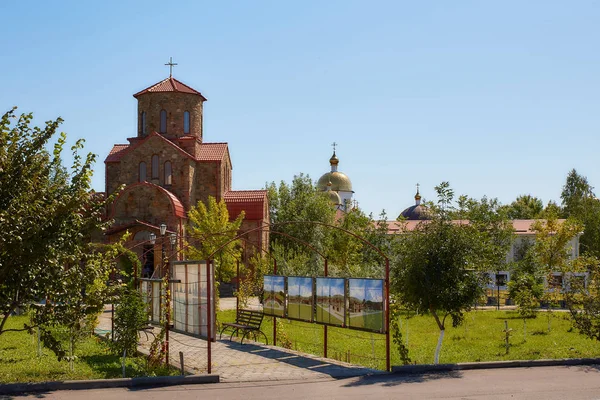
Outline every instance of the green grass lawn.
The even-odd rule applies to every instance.
[[[290,303],[288,306],[288,317],[298,319],[309,321],[312,320],[312,306],[308,304]]]
[[[99,338],[91,336],[76,347],[75,352],[77,359],[74,363],[74,371],[70,370],[69,362],[63,361],[59,362],[54,354],[50,350],[43,348],[41,357],[37,357],[37,336],[22,332],[8,332],[0,335],[0,383],[31,382],[62,380],[94,379],[107,378],[122,378],[121,359],[111,353],[105,343]],[[128,377],[147,375],[145,358],[140,357],[128,358],[126,364],[126,372]],[[9,318],[6,328],[23,328],[23,322],[28,322],[28,317],[17,316]],[[153,372],[157,375],[168,373],[165,369]]]
[[[339,325],[343,325],[343,320],[334,314],[331,313],[319,305],[317,305],[316,310],[316,321],[324,323]]]
[[[382,310],[377,312],[370,312],[366,314],[362,315],[352,316],[348,318],[348,325],[352,327],[361,328],[366,328],[372,330],[378,330],[378,331],[383,329],[383,314]]]
[[[446,331],[440,355],[440,363],[506,360],[520,360],[587,357],[600,357],[600,343],[586,338],[573,328],[566,312],[553,312],[550,317],[551,329],[548,333],[548,320],[546,311],[540,312],[537,318],[527,320],[527,332],[524,336],[523,321],[516,312],[506,311],[473,311],[466,314],[464,325],[452,329],[451,321],[447,321]],[[385,335],[341,328],[328,327],[328,357],[363,365],[381,369],[385,369]],[[400,327],[404,341],[408,340],[409,354],[413,363],[424,364],[432,364],[439,331],[432,316],[413,316],[408,319],[406,315],[401,318]],[[294,349],[317,355],[323,355],[323,325],[281,319],[285,333],[292,343]],[[504,323],[507,319],[511,333],[509,354],[505,354],[505,344]],[[218,321],[233,321],[235,317],[235,310],[219,311]],[[262,329],[272,342],[272,319],[267,317],[263,320]],[[392,366],[401,364],[396,347],[392,340],[391,347]]]

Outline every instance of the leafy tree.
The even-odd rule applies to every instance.
[[[531,229],[536,232],[535,242],[533,249],[538,262],[545,268],[547,273],[558,272],[564,272],[568,264],[571,249],[569,246],[571,240],[582,231],[582,224],[575,220],[571,219],[567,219],[563,221],[559,220],[556,215],[549,215],[547,219],[543,220],[537,220],[532,224]]]
[[[254,295],[260,294],[263,286],[264,275],[271,272],[270,259],[257,252],[252,255],[250,259],[249,266],[243,265],[240,274],[241,276],[237,291],[233,294],[239,299],[239,308],[246,308],[250,297]],[[262,296],[260,296],[261,300],[262,302]]]
[[[538,219],[543,211],[544,207],[542,200],[536,197],[529,195],[522,195],[517,197],[517,199],[507,206],[505,206],[506,210],[507,217],[510,219]]]
[[[593,187],[589,183],[586,177],[579,174],[573,169],[568,173],[566,181],[561,194],[561,198],[565,216],[578,215],[582,214],[586,206],[586,200],[594,197]]]
[[[515,250],[515,260],[512,264],[511,269],[511,279],[508,283],[509,296],[516,302],[519,315],[523,318],[524,326],[526,326],[526,318],[534,318],[537,316],[536,311],[544,295],[544,271],[541,265],[538,263],[533,250],[533,241],[526,240]]]
[[[563,211],[561,207],[555,202],[551,200],[547,203],[547,204],[543,211],[540,215],[541,220],[542,219],[554,216],[555,215],[562,215]]]
[[[463,313],[468,310],[482,294],[482,274],[478,273],[477,266],[483,262],[482,257],[485,252],[480,251],[477,240],[479,233],[473,225],[466,223],[455,223],[450,220],[452,209],[453,192],[448,183],[445,182],[435,188],[438,194],[438,204],[432,208],[432,220],[421,222],[415,230],[398,236],[398,252],[396,264],[393,270],[392,290],[401,302],[410,308],[429,313],[433,316],[440,331],[434,362],[438,363],[445,327],[446,318],[450,316],[455,327],[463,322]]]
[[[92,236],[108,224],[102,221],[102,211],[112,199],[94,195],[91,191],[92,165],[96,157],[92,153],[83,158],[79,153],[83,146],[83,140],[79,140],[72,148],[74,162],[69,169],[63,167],[61,157],[67,135],[61,133],[51,153],[46,149],[61,123],[62,119],[47,122],[44,128],[31,127],[32,114],[26,114],[16,117],[14,109],[3,115],[0,124],[0,223],[4,230],[0,239],[0,335],[10,330],[29,330],[31,326],[14,329],[4,329],[7,320],[14,311],[39,303],[32,311],[34,324],[41,327],[43,341],[61,358],[66,357],[66,350],[52,334],[52,327],[66,324],[72,336],[101,310],[107,291],[105,283],[113,264],[110,246],[100,247],[90,243]]]
[[[311,264],[312,254],[304,250],[286,249],[283,245],[276,241],[272,243],[271,253],[278,263],[278,272],[282,275],[290,275],[313,276],[322,274],[323,266],[322,264]]]
[[[109,342],[111,349],[119,355],[123,355],[123,374],[125,378],[124,369],[126,354],[135,355],[137,350],[138,336],[140,329],[146,325],[148,321],[148,316],[145,304],[139,291],[134,288],[124,288],[119,297],[117,305],[115,309],[113,334],[115,340]]]
[[[585,176],[579,175],[574,168],[569,173],[562,191],[561,196],[564,216],[576,219],[583,224],[583,234],[580,239],[581,254],[600,257],[600,201],[596,198],[592,187]]]
[[[330,275],[351,276],[382,276],[381,256],[364,242],[348,232],[370,241],[375,241],[374,245],[389,243],[385,221],[378,225],[374,222],[372,217],[365,215],[357,206],[339,216],[326,193],[314,186],[308,175],[301,174],[294,177],[291,186],[282,181],[278,187],[273,182],[268,186],[271,220],[273,224],[271,238],[271,248],[279,262],[280,270],[292,274],[318,275],[323,273],[324,259],[310,247],[327,257]],[[332,227],[309,223],[311,222],[326,224]],[[274,232],[282,232],[282,236]],[[301,223],[288,223],[297,221]]]
[[[323,266],[319,256],[301,242],[307,243],[322,252],[326,249],[329,232],[328,227],[306,223],[292,224],[286,223],[292,221],[310,221],[331,224],[335,221],[335,211],[326,193],[319,191],[308,175],[301,174],[294,177],[290,186],[284,180],[278,186],[273,182],[267,186],[270,210],[270,217],[273,231],[284,234],[270,234],[270,249],[275,249],[280,245],[285,252],[291,252],[302,257],[308,256],[310,265],[307,270],[316,272],[322,270]]]
[[[587,272],[587,279],[574,279],[572,276],[568,283],[569,287],[565,294],[566,301],[573,321],[578,330],[583,334],[592,339],[600,340],[600,260],[594,257],[590,257],[582,256],[577,261],[580,270]]]
[[[458,208],[453,214],[454,218],[461,220],[468,221],[469,225],[473,227],[477,236],[475,239],[479,245],[475,249],[480,252],[479,259],[478,269],[482,271],[498,271],[506,269],[506,255],[512,245],[514,238],[513,227],[507,217],[506,211],[500,204],[497,199],[490,199],[483,197],[480,201],[466,196],[461,196],[458,201]]]
[[[245,214],[243,211],[234,221],[230,221],[226,204],[222,199],[219,203],[210,195],[207,206],[201,201],[188,212],[189,224],[189,236],[193,240],[187,255],[193,259],[205,260],[224,244],[237,236]],[[218,280],[228,282],[236,275],[236,261],[240,259],[242,254],[239,240],[234,240],[216,253],[213,258],[217,261],[215,273]]]
[[[536,237],[533,249],[537,263],[541,265],[546,277],[545,298],[548,303],[548,312],[551,313],[552,303],[557,301],[559,295],[562,291],[561,287],[555,284],[554,273],[560,273],[563,277],[565,272],[569,272],[570,250],[570,241],[582,231],[582,224],[575,220],[571,219],[560,221],[555,214],[549,214],[546,220],[538,220],[533,223],[531,229],[536,232]],[[548,314],[548,328],[550,331],[550,314]]]
[[[381,267],[376,264],[382,264],[380,259],[367,264],[367,251],[371,251],[370,246],[366,245],[363,241],[342,230],[337,230],[332,228],[328,232],[327,256],[329,261],[329,269],[330,275],[345,276],[360,276],[365,277],[381,275]],[[366,232],[374,229],[372,219],[364,214],[360,209],[354,208],[345,213],[345,215],[333,224],[360,237],[365,236]]]

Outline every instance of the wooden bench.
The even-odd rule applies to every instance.
[[[243,331],[241,343],[242,345],[244,340],[249,334],[253,335],[255,342],[257,338],[256,336],[258,332],[263,335],[268,345],[268,338],[260,329],[260,328],[264,315],[262,311],[249,310],[245,309],[240,309],[237,311],[236,320],[234,323],[223,323],[223,327],[220,333],[220,339],[221,339],[223,332],[228,329],[232,330],[230,341],[239,331]]]

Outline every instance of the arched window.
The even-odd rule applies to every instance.
[[[164,164],[164,185],[172,185],[172,170],[171,163],[170,161],[166,161]]]
[[[141,132],[142,136],[146,136],[147,135],[146,116],[146,112],[142,112],[141,117]]]
[[[184,134],[189,134],[190,132],[190,115],[189,111],[185,111],[184,113],[184,117],[183,126]]]
[[[167,131],[167,113],[164,109],[160,111],[160,133],[166,133]]]
[[[159,158],[156,154],[152,156],[151,163],[151,173],[152,179],[158,179],[159,177]]]
[[[147,180],[146,171],[146,163],[144,162],[140,162],[139,167],[139,180],[140,182],[144,182]]]

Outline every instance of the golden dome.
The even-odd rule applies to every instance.
[[[342,172],[335,171],[333,172],[328,172],[321,176],[317,184],[318,189],[325,192],[328,188],[328,183],[331,182],[330,191],[343,191],[352,192],[352,184],[349,178]]]
[[[336,155],[334,150],[334,152],[331,158],[330,159],[330,163],[333,167],[333,165],[337,165],[339,164],[339,160]]]

